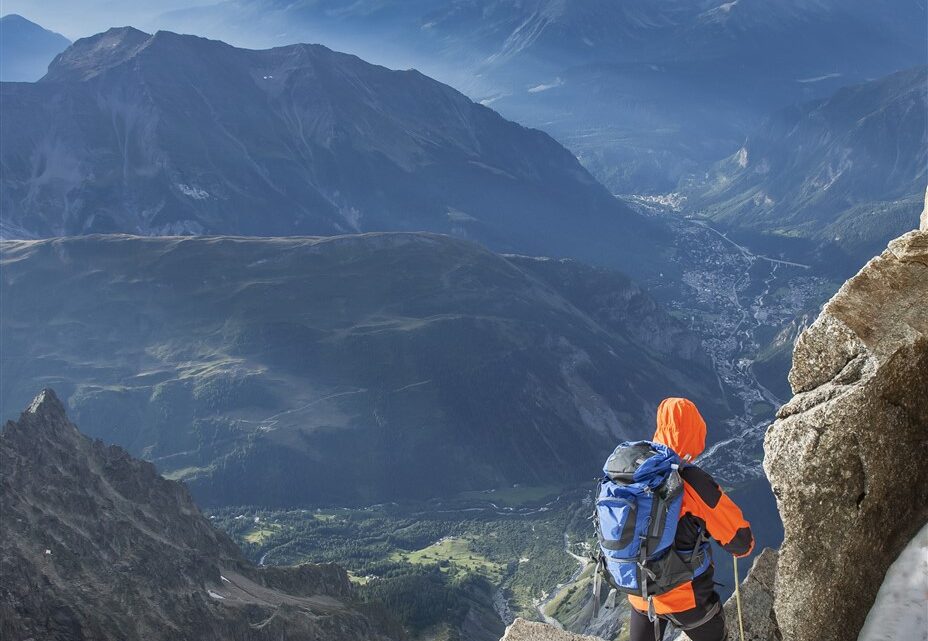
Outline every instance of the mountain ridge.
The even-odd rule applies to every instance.
[[[512,123],[454,90],[415,71],[392,71],[316,45],[295,45],[260,51],[238,49],[220,42],[163,31],[150,35],[125,27],[80,40],[54,60],[45,78],[31,86],[3,85],[4,180],[0,184],[6,238],[97,233],[244,235],[262,236],[325,235],[370,231],[433,231],[481,241],[495,250],[580,258],[639,274],[655,270],[654,254],[666,250],[666,231],[618,202],[580,166],[578,160],[545,133]]]
[[[685,189],[691,197],[688,206],[724,224],[786,238],[795,237],[838,247],[849,256],[848,264],[856,267],[889,241],[917,224],[924,186],[928,179],[928,125],[928,67],[920,66],[865,83],[843,88],[826,99],[801,104],[778,112],[756,131],[738,152],[715,166],[706,176]]]
[[[39,393],[17,421],[8,421],[0,435],[0,501],[5,521],[0,578],[0,628],[5,638],[39,638],[61,641],[82,638],[134,640],[149,639],[292,639],[388,641],[402,639],[402,632],[376,609],[357,605],[346,573],[335,565],[259,569],[249,564],[227,536],[213,528],[197,508],[182,484],[163,479],[150,463],[131,458],[123,449],[86,438],[67,418],[63,405],[49,388]]]

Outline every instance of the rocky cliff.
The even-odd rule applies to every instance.
[[[818,320],[801,335],[795,347],[790,382],[795,395],[780,411],[766,438],[764,467],[774,489],[785,529],[776,584],[776,618],[784,639],[791,641],[837,641],[857,638],[887,570],[928,517],[928,267],[928,231],[923,214],[922,227],[891,242],[883,254],[873,259],[826,304]]]
[[[248,564],[234,544],[205,520],[182,484],[161,478],[151,464],[131,458],[123,449],[85,438],[69,420],[55,394],[48,389],[39,394],[17,422],[8,422],[0,436],[0,512],[4,517],[0,569],[0,637],[7,641],[44,640],[142,641],[147,640],[388,641],[402,636],[391,623],[371,609],[355,604],[346,572],[333,565],[259,569]]]

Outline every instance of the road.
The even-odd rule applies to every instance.
[[[750,250],[734,241],[725,234],[716,229],[706,222],[701,220],[692,219],[692,222],[705,228],[713,232],[742,252],[743,255],[751,260],[756,259],[764,260],[775,264],[779,264],[806,269],[811,269],[810,265],[780,259],[776,259],[763,255],[752,253]]]

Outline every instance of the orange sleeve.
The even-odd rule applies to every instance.
[[[710,475],[697,467],[689,466],[683,473],[688,508],[705,521],[708,534],[714,539],[728,552],[738,557],[748,556],[754,548],[754,538],[749,523],[744,518],[741,510],[724,492]]]

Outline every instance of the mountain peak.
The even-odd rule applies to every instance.
[[[5,434],[12,435],[15,431],[19,436],[26,437],[32,440],[46,434],[56,434],[55,442],[61,442],[61,436],[71,433],[77,436],[77,428],[68,420],[65,407],[52,389],[46,388],[36,395],[22,414],[18,422],[9,421],[4,429]]]
[[[8,14],[0,18],[0,81],[33,82],[42,76],[46,71],[49,61],[70,45],[70,41],[60,34],[50,31],[18,14]]]
[[[131,27],[113,27],[102,33],[78,40],[53,60],[48,69],[48,73],[43,77],[41,81],[79,81],[86,80],[132,57],[151,40],[152,35]]]
[[[57,418],[66,418],[66,413],[65,408],[55,393],[51,388],[45,388],[38,394],[34,398],[24,413]]]
[[[377,610],[360,612],[346,572],[334,565],[305,565],[268,571],[249,564],[228,537],[214,529],[193,503],[183,484],[161,478],[151,464],[134,459],[120,448],[85,438],[68,419],[54,391],[47,389],[38,394],[17,422],[10,422],[0,437],[0,511],[4,518],[3,557],[0,564],[0,633],[1,638],[49,638],[48,620],[54,622],[52,638],[147,639],[168,641],[184,628],[187,637],[207,640],[304,641],[386,641],[400,637],[367,617],[372,614],[392,626]],[[47,438],[37,446],[31,436],[41,429],[63,428],[70,430],[66,438]],[[75,590],[74,586],[94,586],[93,591]],[[266,623],[255,627],[254,619]]]

